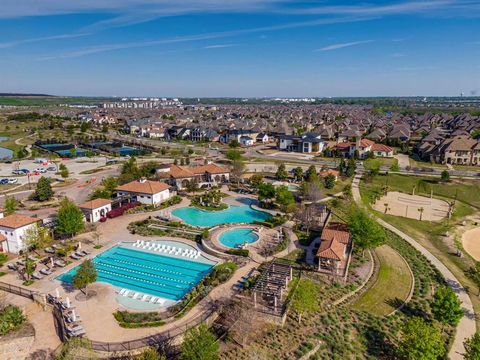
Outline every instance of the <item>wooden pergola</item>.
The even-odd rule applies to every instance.
[[[252,290],[254,305],[256,309],[260,301],[269,311],[275,314],[279,314],[283,308],[284,303],[283,298],[284,290],[286,290],[289,282],[293,276],[293,271],[291,265],[276,263],[274,260],[268,264],[266,268],[261,274]]]

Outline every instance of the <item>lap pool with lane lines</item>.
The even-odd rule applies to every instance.
[[[119,244],[93,258],[93,262],[97,271],[97,281],[108,283],[117,287],[155,296],[174,301],[178,301],[212,271],[215,263],[203,257],[198,261],[136,249],[127,244]],[[71,283],[74,275],[78,268],[78,266],[57,277],[62,282]],[[177,242],[177,246],[192,247]],[[170,240],[169,244],[175,243]]]

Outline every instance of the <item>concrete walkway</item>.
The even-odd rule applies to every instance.
[[[411,237],[388,223],[380,219],[375,217],[375,220],[384,227],[396,234],[406,241],[416,249],[432,263],[442,275],[445,279],[449,287],[451,287],[462,303],[465,315],[459,322],[453,344],[448,357],[453,360],[461,360],[465,351],[463,343],[466,339],[474,335],[476,331],[475,315],[472,303],[470,298],[464,287],[460,283],[450,270],[430,252]],[[352,193],[354,200],[359,206],[363,207],[359,190],[359,186],[361,175],[356,175],[352,183]]]

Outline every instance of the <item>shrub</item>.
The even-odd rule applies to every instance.
[[[247,249],[230,249],[226,251],[229,254],[238,256],[247,257],[249,256],[249,250]]]
[[[3,309],[0,313],[0,335],[4,335],[12,331],[16,330],[26,321],[26,317],[23,314],[22,310],[16,306],[10,305]]]

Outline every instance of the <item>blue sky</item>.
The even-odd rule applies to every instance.
[[[307,0],[303,1],[275,0],[42,0],[0,0],[0,92],[30,92],[66,95],[203,97],[318,96],[391,96],[436,95],[480,94],[480,0],[388,1]]]

